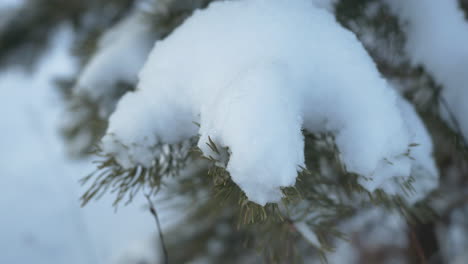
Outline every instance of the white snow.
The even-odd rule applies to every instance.
[[[407,37],[406,50],[413,64],[423,66],[434,78],[437,83],[443,86],[442,94],[455,118],[464,137],[468,140],[468,119],[466,115],[468,111],[468,60],[468,24],[457,0],[434,0],[418,1],[396,0],[385,0],[398,17]],[[454,128],[458,129],[452,120],[445,106],[441,104],[440,108],[444,117]]]
[[[100,116],[106,119],[114,109],[116,97],[112,96],[118,83],[123,82],[130,84],[135,84],[137,80],[137,75],[144,63],[150,51],[155,39],[155,35],[150,21],[145,18],[144,14],[138,11],[135,11],[126,18],[120,22],[104,34],[100,40],[97,50],[89,62],[84,68],[81,73],[74,89],[74,94],[85,96],[96,102],[100,102]]]
[[[433,156],[433,147],[432,140],[424,124],[416,112],[413,106],[406,100],[399,97],[398,104],[410,137],[410,141],[412,145],[409,149],[409,155],[412,159],[411,174],[415,181],[412,185],[413,191],[403,190],[400,185],[406,180],[406,177],[387,177],[387,179],[380,187],[389,194],[398,194],[405,198],[411,204],[421,200],[437,187],[439,182],[439,174]],[[398,158],[407,158],[402,156]]]
[[[125,168],[139,164],[150,167],[154,156],[158,154],[157,145],[163,143],[174,143],[200,134],[199,146],[206,156],[218,157],[206,144],[209,137],[220,147],[229,147],[230,158],[227,168],[233,179],[252,201],[261,204],[280,201],[281,196],[280,187],[294,185],[299,167],[304,165],[302,128],[315,132],[333,132],[341,154],[341,158],[348,171],[363,175],[360,182],[371,192],[392,177],[408,177],[411,171],[411,159],[404,156],[412,139],[400,109],[398,95],[380,75],[370,57],[353,34],[340,26],[330,13],[305,0],[286,1],[251,0],[213,3],[205,10],[196,12],[167,38],[157,42],[140,74],[138,90],[124,96],[111,117],[107,134],[102,141],[103,150],[114,156]],[[193,122],[202,124],[199,129]],[[430,150],[430,145],[420,149]]]

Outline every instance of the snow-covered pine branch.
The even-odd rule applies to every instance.
[[[301,128],[313,132],[331,132],[335,135],[341,158],[348,171],[361,175],[360,183],[370,191],[383,187],[388,180],[393,181],[395,177],[408,178],[412,169],[419,166],[436,175],[431,156],[431,142],[423,126],[411,124],[419,118],[380,75],[373,61],[353,34],[339,25],[331,14],[304,0],[284,1],[246,0],[214,3],[204,10],[196,12],[163,41],[157,42],[141,72],[137,91],[125,94],[111,118],[107,134],[102,141],[102,148],[124,167],[149,166],[158,152],[156,145],[176,143],[200,134],[199,147],[207,157],[217,155],[206,143],[211,139],[221,146],[229,148],[230,157],[227,169],[233,179],[252,201],[261,204],[280,201],[282,187],[294,185],[298,170],[304,165],[304,144]],[[420,143],[415,163],[409,157],[408,152],[412,143]],[[193,122],[202,124],[199,129]]]

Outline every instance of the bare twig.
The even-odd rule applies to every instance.
[[[151,200],[149,195],[147,194],[145,194],[146,199],[147,198],[149,205],[150,212],[153,216],[155,220],[157,227],[160,239],[160,241],[164,257],[164,264],[169,264],[169,261],[168,254],[161,227],[157,212],[153,203]]]
[[[410,232],[410,237],[412,245],[413,245],[417,255],[421,264],[425,264],[428,263],[422,247],[413,229],[411,229]]]
[[[450,107],[447,101],[443,96],[439,94],[438,98],[441,105],[444,107],[453,126],[453,128],[458,135],[459,135],[463,142],[466,147],[468,144],[467,139],[465,138],[460,125],[458,121]]]

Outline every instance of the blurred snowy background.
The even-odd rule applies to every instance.
[[[143,198],[126,207],[121,206],[116,213],[111,205],[111,196],[80,209],[79,196],[83,191],[78,183],[79,179],[91,171],[93,165],[87,160],[80,161],[68,159],[58,131],[63,106],[53,82],[54,78],[72,73],[76,70],[74,60],[68,52],[71,39],[69,29],[62,28],[55,36],[51,46],[32,72],[26,72],[22,69],[13,67],[0,73],[0,88],[1,94],[0,115],[0,176],[2,189],[0,193],[0,263],[73,264],[115,263],[115,260],[131,250],[144,251],[139,245],[143,241],[152,239],[155,228],[152,217],[144,207]],[[0,0],[0,7],[16,5],[22,0]],[[142,243],[146,246],[152,243]]]

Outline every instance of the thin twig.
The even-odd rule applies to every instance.
[[[457,119],[451,109],[447,101],[442,95],[438,94],[438,98],[440,103],[445,109],[447,112],[449,118],[454,128],[453,128],[458,135],[459,135],[463,142],[465,146],[468,145],[467,139],[465,138],[460,125]]]
[[[169,259],[168,254],[161,227],[157,212],[152,201],[151,200],[149,195],[147,194],[145,194],[146,199],[147,198],[149,205],[150,212],[153,216],[155,220],[157,227],[160,239],[161,245],[163,251],[164,259],[164,264],[169,264]]]
[[[425,256],[424,251],[414,231],[411,226],[410,235],[411,238],[410,238],[421,264],[425,264],[428,263]]]

